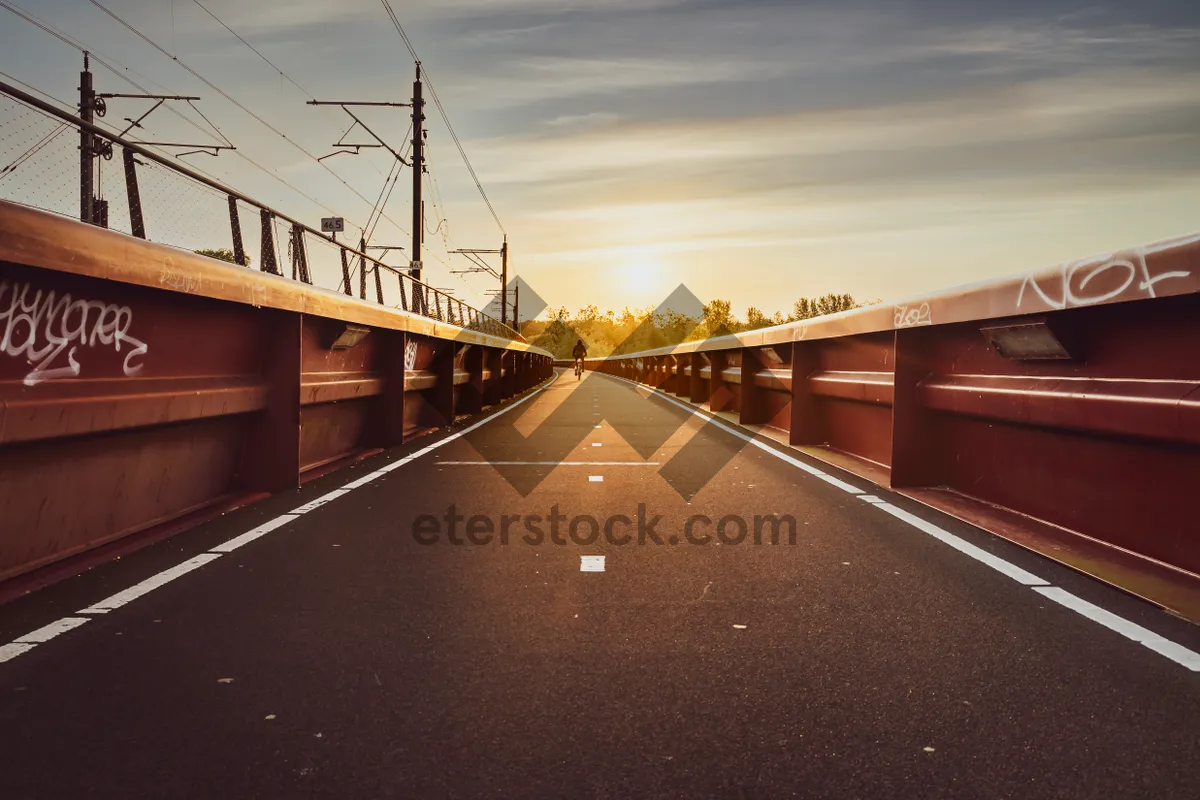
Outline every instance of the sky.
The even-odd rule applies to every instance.
[[[727,298],[740,315],[749,305],[786,314],[796,297],[846,291],[860,299],[885,299],[938,290],[1200,230],[1200,4],[1193,0],[1124,2],[1057,0],[391,0],[509,237],[513,269],[552,306],[649,307],[683,283],[700,299]],[[413,65],[379,0],[200,1],[287,75],[280,75],[192,0],[107,0],[106,6],[313,155],[327,154],[351,121],[338,109],[305,106],[307,99],[408,101]],[[6,0],[83,43],[150,91],[200,95],[198,107],[240,150],[185,159],[233,186],[315,226],[333,208],[352,226],[366,220],[392,164],[381,150],[326,159],[335,176],[85,0]],[[451,248],[498,248],[502,238],[432,104],[430,126],[427,280],[481,306],[492,279],[449,272],[468,266]],[[67,101],[78,86],[79,52],[0,8],[0,71]],[[410,176],[405,170],[372,239],[380,245],[408,245]],[[143,136],[156,141],[193,141],[205,134],[160,109],[146,121]],[[398,148],[408,129],[407,109],[366,109],[362,118]],[[220,209],[197,202],[192,233],[224,241]],[[109,121],[144,112],[144,101],[113,101]],[[137,91],[99,67],[96,82],[106,91]],[[204,124],[187,105],[176,104],[193,121]]]

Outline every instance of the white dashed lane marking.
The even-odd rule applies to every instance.
[[[580,567],[581,572],[605,572],[605,556],[601,555],[580,555],[581,562]]]
[[[706,410],[685,403],[659,390],[646,388],[646,396],[656,395],[689,413],[703,418],[710,424],[807,473],[867,502],[891,516],[932,537],[1055,602],[1195,672],[1200,672],[1200,654],[1168,640],[1152,631],[1085,601],[1002,558],[974,545],[930,522],[779,450],[756,438],[725,423]],[[606,377],[632,384],[641,392],[644,387],[629,379],[610,375]]]

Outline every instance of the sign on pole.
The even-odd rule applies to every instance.
[[[332,217],[330,218],[322,218],[321,223],[321,231],[331,233],[344,232],[344,218],[338,217]]]

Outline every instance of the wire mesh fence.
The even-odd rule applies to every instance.
[[[197,252],[257,270],[506,339],[521,340],[519,334],[492,317],[413,278],[402,268],[390,266],[145,148],[130,143],[98,127],[88,125],[64,111],[0,82],[0,198],[78,219],[86,217],[83,176],[91,175],[91,223],[129,235]],[[92,140],[90,159],[85,153],[84,141]]]
[[[230,247],[230,223],[226,196],[160,164],[134,156],[134,166],[146,239],[190,250],[216,250]],[[127,178],[123,167],[113,181],[118,184],[118,191],[109,193],[108,201],[110,228],[113,218],[112,208],[119,206],[128,209],[128,203],[117,203],[117,197],[125,199]],[[117,173],[118,169],[109,169],[108,173]]]
[[[79,211],[79,135],[77,129],[65,121],[56,119],[29,107],[6,95],[0,95],[0,197],[11,199],[41,209],[77,218]]]

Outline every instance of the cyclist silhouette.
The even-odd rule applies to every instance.
[[[583,339],[579,339],[573,350],[573,357],[575,361],[575,374],[578,379],[583,372],[584,360],[587,354],[587,349],[582,340]]]

